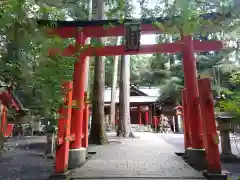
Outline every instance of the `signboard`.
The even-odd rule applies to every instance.
[[[140,45],[141,29],[141,24],[139,23],[126,23],[125,26],[125,33],[126,31],[125,40],[125,51],[138,51],[140,49]]]

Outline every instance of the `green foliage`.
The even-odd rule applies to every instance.
[[[48,58],[48,49],[52,47],[57,47],[61,49],[64,47],[63,41],[59,38],[48,39],[46,30],[38,27],[34,19],[40,16],[45,16],[51,14],[52,18],[61,18],[62,14],[61,11],[53,7],[48,6],[44,4],[40,7],[34,6],[35,1],[27,0],[23,0],[17,1],[13,0],[9,0],[8,3],[5,3],[0,6],[0,14],[1,18],[0,25],[1,41],[2,41],[0,50],[1,60],[0,62],[1,68],[0,67],[1,78],[4,82],[15,84],[16,92],[20,99],[23,103],[25,108],[29,108],[32,114],[42,117],[47,116],[53,116],[53,111],[56,111],[61,94],[61,80],[72,79],[69,74],[73,72],[69,70],[69,67],[72,71],[72,66],[70,67],[69,63],[73,64],[73,62],[65,58]]]
[[[235,120],[239,123],[240,117],[240,94],[239,90],[240,86],[240,80],[239,82],[240,76],[240,71],[236,71],[238,72],[232,73],[231,80],[232,83],[235,87],[232,92],[231,91],[230,97],[225,99],[220,102],[220,110],[224,111],[229,112],[233,115]]]
[[[169,98],[171,98],[177,102],[180,102],[181,100],[181,90],[184,86],[182,84],[182,80],[178,78],[174,77],[172,77],[169,81],[164,84],[163,88],[161,88],[161,96],[159,97],[159,101],[162,102],[166,99]]]
[[[48,38],[47,34],[45,29],[39,28],[34,20],[35,18],[52,19],[66,19],[67,16],[76,19],[88,19],[86,1],[79,1],[74,4],[68,3],[64,4],[63,9],[50,4],[51,2],[46,2],[42,4],[38,4],[33,0],[9,0],[7,1],[1,1],[0,12],[1,19],[0,24],[1,41],[0,48],[0,66],[1,80],[15,84],[16,91],[25,107],[30,109],[32,114],[51,119],[55,119],[57,110],[62,100],[62,93],[61,88],[63,81],[72,79],[74,58],[58,57],[48,57],[48,49],[53,47],[62,49],[74,41],[68,40],[64,41],[57,37],[52,38]],[[171,3],[165,2],[164,6],[160,3],[151,8],[147,8],[146,1],[141,1],[141,18],[165,16],[171,17],[178,15],[182,15],[180,19],[175,19],[164,22],[154,22],[153,25],[158,27],[162,31],[169,33],[176,39],[178,39],[173,33],[183,30],[187,35],[197,31],[201,31],[200,26],[210,25],[215,26],[219,25],[219,19],[215,22],[206,22],[200,19],[198,15],[205,12],[222,11],[229,7],[230,0],[221,5],[217,4],[206,5],[193,0],[178,0]],[[164,96],[172,96],[177,97],[183,84],[183,77],[181,57],[179,54],[176,55],[173,63],[170,63],[172,56],[168,54],[158,54],[151,56],[131,56],[131,82],[146,85],[150,84],[155,86],[166,85],[163,91],[168,92],[168,94],[164,93]],[[129,18],[133,15],[133,6],[132,1],[119,0],[121,1],[109,0],[106,3],[107,7],[106,16],[110,19],[118,17],[122,24],[124,17]],[[205,54],[198,57],[199,74],[206,74],[213,75],[211,66],[218,64],[224,57],[216,53],[212,54]],[[111,85],[112,57],[107,57],[105,61],[106,63],[106,85]],[[229,32],[229,22],[226,26],[230,37],[235,40],[239,35],[238,30],[234,29],[234,33]],[[159,35],[159,43],[164,43],[168,42],[167,35]],[[229,78],[228,73],[221,73],[222,80],[226,83]],[[101,47],[104,45],[93,39],[91,45],[96,47]],[[239,83],[239,76],[232,74],[232,81]],[[115,44],[115,39],[110,39],[108,44]],[[90,77],[92,77],[94,71],[92,67]],[[77,56],[82,52],[80,50]],[[94,62],[91,62],[93,68]],[[50,26],[54,27],[55,23]],[[80,49],[84,50],[85,46]]]
[[[47,110],[48,111],[44,112],[46,116],[50,116],[54,114],[57,110],[62,102],[62,84],[67,81],[72,79],[73,71],[73,67],[75,60],[74,58],[52,57],[44,61],[39,64],[39,68],[35,72],[32,84],[36,94],[39,94],[39,98],[41,98],[43,108]]]
[[[232,75],[231,79],[232,83],[234,83],[236,85],[240,85],[240,71],[236,71],[238,72],[234,72]]]
[[[240,94],[239,92],[235,92],[231,97],[231,99],[225,100],[221,102],[221,106],[222,110],[227,111],[225,112],[230,112],[234,117],[234,118],[239,124],[240,116]]]

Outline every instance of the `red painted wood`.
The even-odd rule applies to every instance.
[[[149,123],[149,111],[146,111],[145,114],[145,125],[148,125]]]
[[[182,55],[183,53],[183,63],[184,79],[185,87],[187,90],[187,104],[189,107],[189,119],[190,119],[189,123],[190,123],[192,146],[193,149],[204,149],[202,137],[202,125],[200,117],[200,112],[199,105],[196,101],[199,96],[198,88],[197,75],[196,60],[194,56],[195,51],[193,41],[191,36],[181,36],[182,40],[184,41]]]
[[[57,138],[59,141],[58,147],[56,151],[56,158],[55,169],[56,173],[63,173],[67,170],[68,166],[68,161],[69,147],[70,141],[68,138],[70,135],[71,111],[72,113],[72,90],[73,86],[72,82],[66,82],[63,86],[63,87],[65,94],[65,96],[64,94],[66,100],[64,104],[64,105],[61,106],[59,110],[60,117],[58,123],[58,136]]]
[[[86,61],[87,61],[86,57],[82,54],[81,54],[76,62],[74,66],[73,83],[73,99],[76,103],[76,107],[72,110],[71,132],[71,134],[75,135],[75,140],[70,144],[70,148],[73,149],[78,149],[82,147],[82,140],[83,124],[84,104],[84,90],[86,71]],[[78,33],[77,37],[76,38],[76,47],[80,44],[84,44],[86,40],[82,33]],[[74,48],[74,52],[78,51],[76,49],[78,48]]]
[[[2,104],[9,108],[9,107],[13,108],[17,111],[21,110],[21,107],[19,103],[13,95],[12,92],[12,87],[7,88],[5,91],[4,91],[0,93],[0,97],[1,103]]]
[[[158,44],[146,45],[142,45],[140,50],[139,51],[127,52],[124,50],[124,46],[123,45],[117,46],[107,46],[103,47],[95,48],[88,46],[88,48],[83,48],[85,49],[81,52],[86,56],[110,56],[123,55],[144,54],[165,53],[174,53],[181,52],[183,43],[182,44],[179,40],[175,43]],[[194,42],[194,46],[195,52],[217,51],[222,49],[222,42],[220,41],[203,41],[201,42],[197,40],[195,41]],[[69,45],[68,47],[63,50],[57,49],[58,48],[53,48],[49,50],[49,55],[51,56],[55,55],[68,56],[73,56],[75,53],[75,48],[73,45]]]
[[[4,133],[4,137],[12,137],[13,131],[13,124],[7,124],[7,126]]]
[[[1,120],[0,118],[1,122],[0,126],[1,124],[0,134],[1,132],[3,136],[4,135],[6,131],[7,127],[7,107],[6,106],[2,104],[1,107]]]
[[[191,147],[191,143],[190,130],[189,119],[189,115],[188,108],[189,108],[187,104],[187,98],[186,100],[187,92],[185,88],[182,91],[182,102],[183,112],[182,116],[183,114],[184,130],[184,146],[186,150],[187,148]]]
[[[82,30],[84,36],[89,37],[99,37],[118,36],[124,36],[125,34],[125,29],[124,25],[115,25],[117,26],[107,28],[99,26],[88,27],[84,27]],[[81,30],[80,28],[72,27],[66,27],[62,28],[50,29],[49,32],[50,35],[57,35],[61,37],[62,38],[73,38],[76,36],[77,30]],[[151,24],[143,24],[141,27],[141,34],[154,34],[162,32],[160,29],[155,27]]]
[[[208,168],[208,172],[211,173],[221,174],[221,168],[220,155],[218,145],[218,141],[216,141],[219,137],[217,131],[215,119],[214,108],[213,98],[211,86],[211,82],[210,78],[199,79],[198,82],[200,98],[201,115],[203,123],[204,133],[205,149],[207,157]]]
[[[139,106],[138,109],[138,121],[139,125],[142,125],[142,116],[141,111]]]
[[[155,132],[157,131],[158,121],[157,117],[155,115],[153,118],[154,122],[154,126]]]

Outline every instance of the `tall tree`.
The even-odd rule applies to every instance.
[[[115,56],[113,62],[112,76],[112,80],[111,97],[111,102],[110,117],[110,121],[112,129],[113,130],[115,130],[115,122],[116,114],[115,116],[116,104],[116,94],[118,74],[118,66],[119,56]],[[119,37],[117,37],[116,45],[119,45],[121,40],[121,38]]]
[[[86,82],[85,87],[85,92],[88,92],[89,90],[89,77],[90,69],[89,65],[90,67],[90,63],[89,60],[90,62],[90,57],[87,57],[86,67],[87,71],[86,70],[86,75],[85,84]],[[93,7],[92,2],[92,0],[88,0],[86,3],[89,5],[87,6],[88,12],[88,20],[91,21],[92,17],[92,5]],[[87,44],[90,44],[91,43],[91,39],[89,38],[88,37]]]
[[[130,101],[129,103],[130,95],[130,55],[124,55],[122,56],[121,57],[120,76],[120,83],[119,102],[119,123],[117,131],[117,136],[121,136],[128,137],[126,136],[134,137],[132,131],[131,132],[130,107]],[[131,2],[129,1],[125,1],[125,4],[123,4],[123,9],[122,7],[123,12],[124,12],[122,17],[126,18],[131,17],[131,12],[128,10],[131,10]]]
[[[121,56],[121,60],[120,77],[120,83],[119,102],[119,123],[117,131],[117,136],[121,136],[126,137],[128,136],[133,137],[133,134],[131,130],[130,115],[130,107],[129,103],[130,89],[130,66],[129,59],[130,61],[130,56],[123,56],[125,55]]]
[[[92,119],[90,133],[89,139],[89,143],[102,145],[108,141],[107,138],[105,131],[105,124],[104,103],[104,90],[105,78],[104,61],[103,57],[97,56],[95,58],[94,79],[94,83],[92,97]],[[97,12],[97,16],[98,20],[103,20],[104,18],[104,0],[95,0],[97,1],[93,1],[93,13]],[[102,45],[103,43],[103,38],[99,38],[98,40]]]

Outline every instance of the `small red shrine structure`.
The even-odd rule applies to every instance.
[[[215,120],[212,116],[213,111],[211,102],[212,98],[210,97],[211,91],[208,86],[205,90],[203,84],[208,84],[208,79],[200,80],[201,95],[208,95],[199,101],[199,95],[197,75],[196,64],[194,53],[198,52],[217,51],[221,50],[223,46],[221,41],[207,40],[193,40],[191,35],[181,34],[181,39],[172,43],[145,45],[139,46],[139,39],[140,34],[152,34],[161,33],[162,30],[152,25],[153,19],[145,19],[138,22],[131,20],[125,20],[123,25],[117,20],[85,21],[39,21],[39,25],[54,25],[49,33],[65,39],[70,38],[76,38],[75,44],[71,44],[66,48],[62,50],[58,49],[50,49],[50,55],[75,56],[78,60],[75,64],[73,79],[73,94],[72,99],[76,102],[77,108],[72,108],[71,129],[70,126],[70,111],[71,107],[67,106],[63,118],[59,123],[62,128],[68,125],[61,133],[59,131],[58,139],[60,147],[57,151],[56,168],[56,173],[63,173],[68,167],[68,142],[63,142],[66,138],[70,140],[70,162],[73,161],[75,168],[82,163],[78,154],[83,147],[87,147],[87,141],[88,133],[87,129],[88,117],[86,114],[88,111],[88,105],[84,99],[85,95],[89,92],[84,92],[86,69],[86,56],[109,56],[139,54],[166,53],[177,53],[181,52],[183,56],[183,67],[185,83],[185,95],[184,116],[188,123],[191,142],[192,153],[198,156],[198,149],[205,149],[204,144],[207,144],[206,151],[207,157],[209,158],[208,171],[214,173],[221,173],[220,158],[218,149],[209,138],[209,132],[211,137],[216,133],[213,127]],[[91,44],[86,44],[86,39],[90,38],[107,37],[110,36],[125,36],[125,45],[93,47]],[[222,16],[216,12],[199,16],[205,20],[215,20]],[[201,106],[201,112],[208,121],[204,121],[204,126],[207,131],[203,131],[202,122],[200,119],[200,104]],[[154,20],[164,24],[170,18],[158,18]],[[70,102],[70,95],[66,94],[67,99],[65,105]],[[208,152],[216,155],[211,156]],[[207,142],[203,144],[203,139]],[[187,109],[187,117],[185,114]]]
[[[16,110],[16,111],[20,113],[23,109],[22,105],[16,96],[13,92],[13,87],[11,86],[2,86],[0,92],[0,99],[1,103],[0,108],[1,112],[0,127],[0,133],[4,133],[3,134],[4,137],[8,137],[12,136],[13,130],[13,124],[8,124],[7,121],[7,110],[8,108],[12,108]]]

